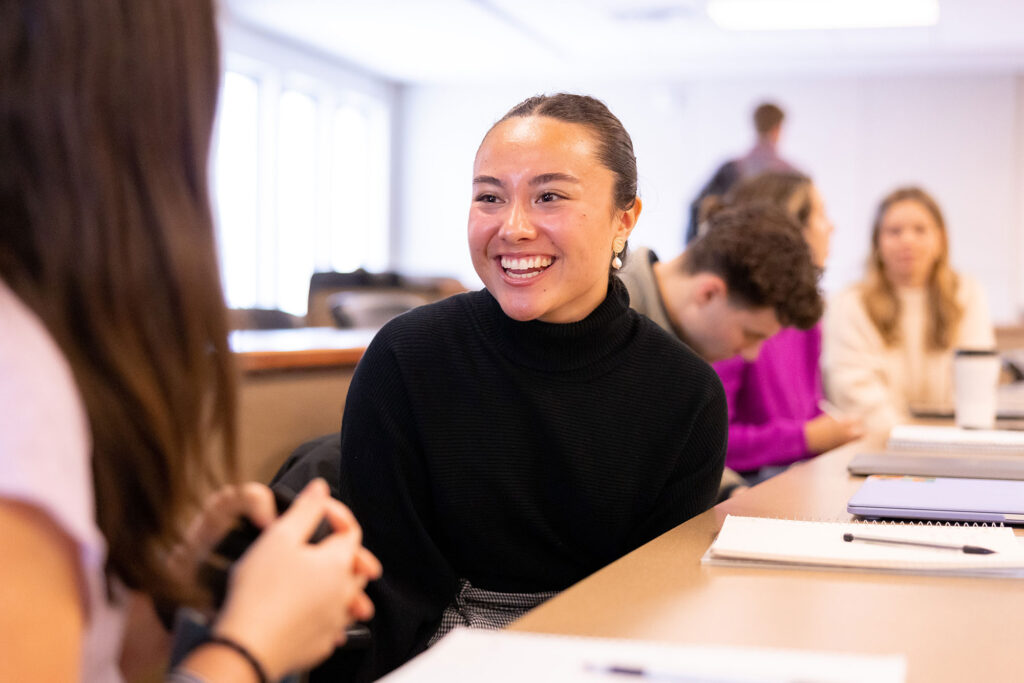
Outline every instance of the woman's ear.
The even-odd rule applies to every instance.
[[[617,217],[618,223],[615,235],[616,239],[620,238],[624,241],[627,241],[632,231],[635,226],[642,209],[642,202],[639,197],[635,198],[632,206],[627,209],[621,210],[617,210]]]

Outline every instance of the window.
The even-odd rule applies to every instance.
[[[231,306],[240,308],[257,307],[258,270],[254,266],[258,264],[257,240],[253,232],[258,224],[258,182],[257,169],[258,147],[258,83],[253,79],[237,73],[228,72],[224,78],[221,96],[214,177],[214,193],[219,228],[218,233],[222,275],[226,297]]]
[[[213,192],[223,281],[228,305],[234,308],[277,308],[299,315],[305,314],[310,276],[316,271],[366,269],[379,271],[388,267],[388,104],[360,92],[346,90],[307,76],[241,60],[244,66],[233,69],[230,58],[222,87],[214,149]]]

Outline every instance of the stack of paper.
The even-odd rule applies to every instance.
[[[702,560],[705,564],[791,568],[824,568],[967,576],[1024,577],[1024,547],[1015,536],[1011,528],[961,525],[821,522],[730,516]],[[989,554],[972,554],[961,551],[962,546],[980,547],[993,551]],[[955,547],[955,549],[926,547],[919,544],[935,544]],[[861,538],[908,543],[871,542]],[[859,540],[845,541],[847,533]]]
[[[805,651],[752,648],[672,645],[633,641],[463,629],[452,632],[429,650],[383,679],[387,683],[523,683],[598,683],[605,681],[652,680],[682,683],[761,683],[788,681],[814,681],[818,683],[850,683],[868,681],[875,683],[896,683],[905,679],[905,658],[898,655],[874,656]]]
[[[981,478],[990,479],[1024,480],[1024,458],[1013,454],[994,453],[982,455],[963,455],[946,452],[888,451],[881,453],[858,453],[850,461],[847,468],[851,474],[860,475],[882,474],[887,475],[906,475],[926,477]]]
[[[953,451],[969,453],[1018,453],[1024,455],[1024,431],[1014,430],[970,430],[949,426],[899,425],[891,430],[887,447],[891,450],[912,450]]]

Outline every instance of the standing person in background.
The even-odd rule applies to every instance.
[[[812,252],[796,220],[772,203],[753,203],[734,208],[715,209],[706,220],[709,230],[674,259],[661,263],[652,250],[642,248],[635,251],[620,274],[630,293],[630,305],[688,344],[710,363],[735,357],[736,362],[752,364],[774,340],[782,325],[816,332],[824,305],[818,288],[819,270],[812,259]],[[744,482],[728,462],[719,497],[724,498]],[[724,383],[732,412],[738,382]],[[726,458],[734,451],[732,425]],[[817,354],[812,363],[817,367]]]
[[[714,364],[725,388],[730,412],[730,430],[726,466],[739,472],[749,481],[755,483],[779,472],[793,462],[807,458],[843,444],[862,434],[861,423],[856,418],[836,417],[823,413],[820,406],[824,397],[820,367],[821,345],[821,326],[815,324],[802,329],[790,325],[765,342],[757,358],[738,356]],[[820,271],[827,259],[833,226],[827,215],[820,193],[808,177],[794,172],[766,173],[741,181],[722,201],[727,206],[743,206],[766,202],[783,210],[797,222],[808,249],[813,266]]]
[[[701,215],[701,205],[705,198],[711,196],[724,196],[739,180],[767,172],[796,171],[795,167],[778,154],[778,146],[785,114],[778,105],[765,101],[754,110],[753,120],[756,137],[756,143],[745,156],[728,161],[718,168],[690,205],[689,220],[684,241],[687,245],[698,235]]]
[[[831,302],[825,319],[824,368],[827,394],[840,409],[863,416],[870,432],[885,435],[893,425],[907,420],[913,411],[952,411],[952,363],[954,348],[993,349],[995,342],[986,295],[976,280],[950,268],[947,227],[937,201],[917,186],[896,189],[882,200],[876,212],[866,279],[840,293]]]
[[[268,488],[257,485],[229,486],[212,496],[194,524],[186,525],[202,494],[235,470],[235,383],[208,198],[208,152],[220,74],[213,3],[199,0],[23,0],[0,3],[0,406],[0,681],[120,681],[119,658],[126,642],[139,637],[139,628],[125,626],[130,601],[203,605],[206,592],[195,577],[198,563],[242,513],[265,531],[233,568],[226,601],[205,641],[171,675],[178,681],[273,681],[317,662],[333,649],[352,620],[373,614],[362,588],[381,571],[374,557],[361,547],[359,528],[346,508],[329,497],[324,482],[313,482],[279,520]],[[336,531],[317,546],[306,541],[325,515]]]

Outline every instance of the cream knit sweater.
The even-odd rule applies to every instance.
[[[853,285],[831,299],[825,314],[822,365],[827,397],[842,410],[863,418],[868,432],[885,435],[891,427],[908,419],[912,410],[952,412],[952,352],[958,348],[994,348],[994,334],[985,293],[974,279],[961,274],[957,297],[965,311],[950,349],[941,351],[925,349],[926,291],[922,288],[899,288],[901,343],[889,348],[868,316],[862,301],[862,284]]]

